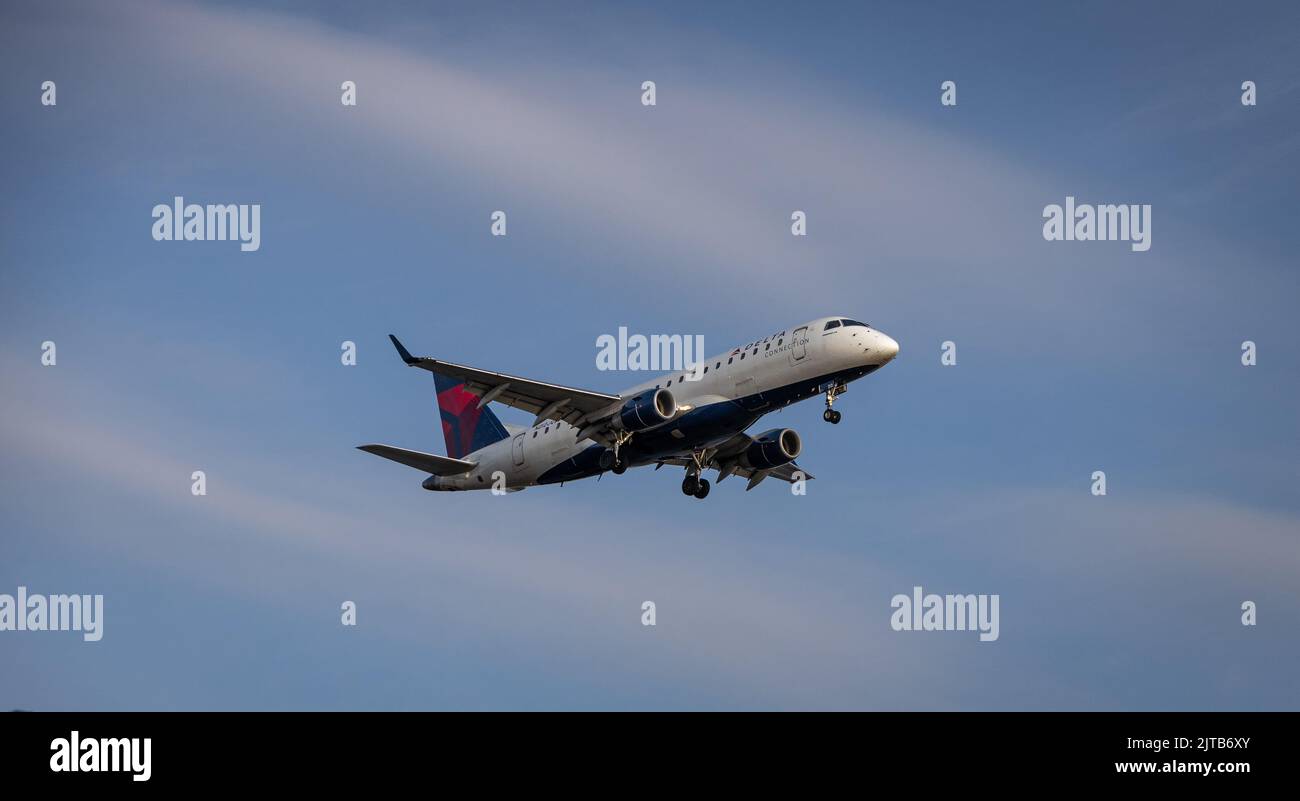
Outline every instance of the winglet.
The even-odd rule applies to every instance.
[[[410,353],[394,335],[389,334],[389,337],[403,360],[408,365],[414,365],[418,360],[413,357]]]

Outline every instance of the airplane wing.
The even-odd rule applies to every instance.
[[[750,479],[745,490],[750,490],[767,477],[773,477],[793,484],[797,480],[811,480],[815,478],[812,474],[805,471],[794,462],[769,470],[758,471],[752,470],[736,470],[733,474]],[[801,473],[799,477],[795,477],[795,473]]]
[[[619,396],[542,382],[502,373],[483,370],[427,357],[413,357],[394,335],[389,334],[390,338],[405,363],[428,371],[463,380],[468,391],[480,396],[479,407],[494,401],[535,414],[539,422],[547,419],[561,421],[574,425],[583,425],[613,414],[621,406],[623,399]]]
[[[468,461],[378,444],[356,446],[362,450],[431,474],[445,477],[464,474],[473,469],[477,463]]]
[[[796,480],[813,480],[815,476],[799,467],[795,461],[773,469],[763,470],[735,467],[728,469],[719,467],[714,459],[706,467],[713,468],[719,468],[719,474],[715,481],[720,482],[731,474],[748,479],[747,491],[756,486],[768,477],[776,478],[793,484]],[[684,467],[691,464],[691,460],[684,458],[670,458],[662,460],[662,464],[667,464]],[[796,477],[795,472],[801,472],[801,476]]]
[[[791,483],[797,480],[811,480],[816,477],[799,467],[795,461],[771,469],[761,470],[742,467],[734,463],[734,458],[744,451],[753,440],[750,436],[742,432],[737,434],[714,450],[708,457],[705,467],[718,469],[717,483],[719,483],[730,475],[735,475],[748,479],[746,490],[752,489],[769,476]],[[692,463],[689,458],[670,458],[662,461],[663,464],[670,464],[684,467]]]

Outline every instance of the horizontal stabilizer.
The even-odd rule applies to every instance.
[[[358,449],[434,475],[446,477],[459,475],[469,472],[477,466],[475,462],[441,456],[379,444],[359,445]]]

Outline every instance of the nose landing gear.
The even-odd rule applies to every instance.
[[[838,424],[841,419],[841,413],[832,409],[835,398],[847,390],[844,385],[840,384],[831,386],[826,392],[826,409],[823,415],[823,419],[832,424]]]

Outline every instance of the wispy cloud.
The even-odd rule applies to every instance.
[[[1019,164],[1013,154],[875,108],[845,108],[800,75],[753,58],[748,72],[730,81],[698,81],[670,69],[655,109],[639,106],[639,74],[629,70],[583,71],[574,66],[530,68],[526,81],[484,58],[478,63],[459,63],[378,39],[279,14],[195,5],[145,3],[88,9],[81,24],[105,31],[104,42],[130,37],[139,58],[167,93],[183,86],[234,98],[263,125],[271,108],[290,140],[306,125],[385,152],[386,162],[365,165],[397,175],[418,171],[436,182],[449,171],[472,191],[431,184],[431,194],[468,191],[505,201],[527,199],[545,218],[544,227],[574,243],[610,237],[654,264],[659,281],[688,283],[693,292],[726,293],[739,282],[745,294],[822,311],[827,286],[855,302],[914,309],[913,319],[935,321],[934,291],[959,284],[967,301],[942,316],[978,319],[983,327],[1002,327],[1005,308],[1039,324],[1086,321],[1090,303],[1115,303],[1105,283],[1063,280],[1083,262],[1077,253],[1042,249],[1041,207],[1094,184],[1095,175],[1041,175]],[[1142,284],[1154,288],[1177,282],[1210,304],[1222,275],[1212,254],[1231,252],[1160,210],[1158,248],[1142,261]],[[345,75],[360,82],[362,103],[342,125],[336,86]],[[789,235],[789,214],[797,207],[810,213],[810,236],[799,241]],[[355,183],[344,162],[336,180]],[[569,274],[567,281],[595,281],[595,276]]]

